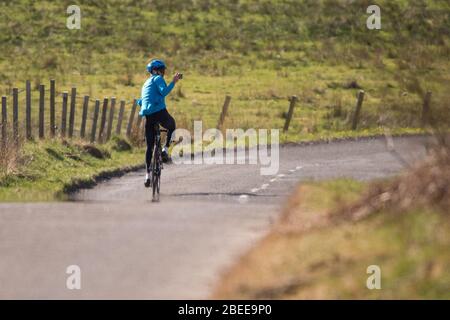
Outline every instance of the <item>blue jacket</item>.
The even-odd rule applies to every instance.
[[[168,86],[163,77],[159,75],[153,75],[146,80],[142,88],[141,95],[141,99],[137,101],[141,108],[139,115],[144,116],[152,114],[166,108],[165,98],[173,89],[175,84],[172,81]]]

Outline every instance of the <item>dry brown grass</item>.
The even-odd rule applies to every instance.
[[[6,131],[6,135],[0,137],[0,180],[9,175],[14,173],[18,170],[20,159],[20,153],[22,142],[22,138],[14,138],[9,127],[8,127]],[[0,127],[1,130],[1,124]]]
[[[337,221],[335,220],[357,221],[382,210],[388,210],[392,212],[404,212],[416,207],[425,207],[432,208],[447,214],[450,213],[450,135],[440,135],[436,137],[436,145],[432,146],[429,151],[429,155],[426,160],[397,178],[387,183],[374,183],[360,200],[350,206],[344,206],[330,215],[332,223]]]
[[[143,121],[139,127],[137,126],[133,126],[130,135],[129,139],[132,145],[138,147],[143,147],[145,144],[145,120],[143,120]]]
[[[296,192],[291,196],[283,212],[277,232],[288,232],[301,233],[312,229],[330,226],[342,222],[357,221],[381,211],[404,212],[417,207],[423,207],[432,208],[444,213],[450,213],[450,135],[440,134],[435,134],[434,144],[428,146],[429,154],[425,161],[421,162],[398,177],[388,181],[373,182],[358,200],[352,201],[337,199],[338,208],[331,210],[325,208],[312,210],[306,204],[312,200],[304,197],[312,197],[315,195],[302,190],[311,187],[300,186]]]
[[[361,195],[361,186],[354,185],[349,181],[324,182],[316,184],[302,184],[291,196],[278,223],[274,224],[270,233],[224,274],[212,297],[218,299],[402,299],[447,298],[450,275],[446,268],[450,259],[448,251],[450,221],[448,217],[450,205],[450,136],[437,136],[437,143],[429,149],[429,155],[426,160],[397,177],[383,183],[371,183]],[[368,290],[365,285],[367,277],[366,268],[374,263],[381,266],[383,271],[383,290]]]

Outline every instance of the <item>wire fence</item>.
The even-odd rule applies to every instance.
[[[8,90],[10,98],[6,95],[1,97],[1,120],[0,124],[3,142],[7,139],[11,132],[13,137],[17,142],[22,133],[28,140],[35,139],[36,131],[40,140],[49,137],[78,138],[85,139],[91,142],[103,143],[108,141],[114,135],[122,135],[125,127],[125,134],[129,136],[134,128],[139,127],[141,123],[136,116],[137,100],[129,101],[112,96],[101,99],[95,99],[85,94],[78,93],[76,87],[72,87],[70,91],[56,91],[56,81],[51,79],[49,88],[40,83],[37,90],[32,90],[31,81],[26,81],[26,88],[14,88]]]
[[[136,115],[137,100],[129,101],[123,99],[119,100],[114,96],[101,99],[95,99],[85,94],[78,93],[77,88],[73,86],[70,91],[56,91],[56,80],[50,80],[50,87],[41,84],[33,92],[30,81],[26,81],[26,88],[13,88],[7,91],[13,96],[8,102],[8,96],[1,96],[1,120],[0,124],[3,142],[9,137],[8,128],[10,127],[15,141],[24,130],[26,139],[34,139],[36,129],[41,140],[47,137],[80,138],[99,143],[107,142],[113,134],[121,136],[124,128],[126,137],[131,137],[132,132],[140,132],[144,123],[140,117]],[[351,130],[357,130],[365,96],[365,91],[359,90],[357,97],[356,105],[351,117]],[[432,123],[432,114],[430,105],[432,93],[427,91],[423,103],[421,117],[421,126],[425,127]],[[284,134],[288,131],[298,99],[295,95],[289,98],[290,102],[283,129]],[[226,95],[217,126],[223,129],[225,119],[228,113],[231,97]],[[12,104],[12,115],[9,116]],[[26,114],[20,117],[18,113]],[[12,126],[8,125],[11,120]]]

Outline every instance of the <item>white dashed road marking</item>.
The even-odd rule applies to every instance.
[[[266,184],[262,184],[260,188],[255,188],[251,189],[251,193],[257,193],[258,191],[267,189],[269,187],[269,183],[264,183]],[[277,178],[282,178],[287,176],[284,174],[278,174],[277,176],[271,179],[270,180],[271,183],[277,181]],[[291,174],[302,168],[302,166],[298,166],[294,169],[290,169],[289,172]],[[241,194],[240,199],[246,199],[249,197],[242,197],[246,195],[242,195]]]

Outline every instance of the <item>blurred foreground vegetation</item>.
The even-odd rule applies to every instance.
[[[450,293],[450,252],[447,248],[450,244],[450,149],[446,147],[432,151],[425,162],[395,178],[367,185],[351,180],[340,180],[302,184],[292,195],[279,222],[274,225],[270,234],[266,237],[225,274],[213,297],[220,299],[450,299]],[[368,272],[368,266],[379,266],[381,273],[381,289],[368,290],[366,284],[373,271]]]

